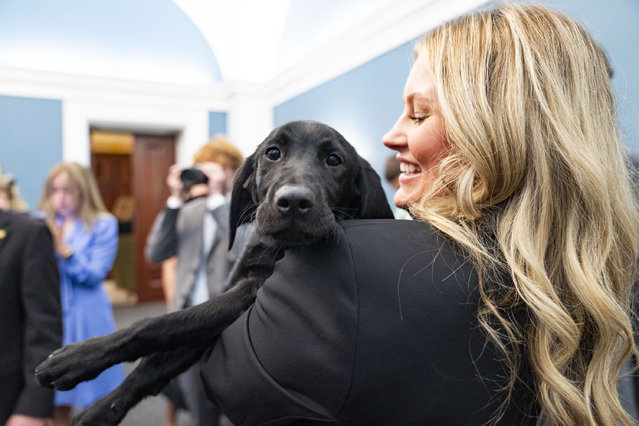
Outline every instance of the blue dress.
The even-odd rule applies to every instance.
[[[107,294],[102,285],[104,279],[112,267],[117,250],[118,238],[118,222],[113,216],[104,214],[97,219],[91,228],[87,228],[81,220],[77,220],[65,241],[73,250],[73,254],[67,261],[58,256],[63,317],[63,344],[69,344],[115,331],[115,324],[111,304]],[[124,380],[124,370],[122,365],[116,365],[106,370],[93,380],[81,383],[70,391],[55,391],[55,406],[70,406],[82,408],[88,407],[117,387]]]

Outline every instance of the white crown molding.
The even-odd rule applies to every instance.
[[[228,98],[230,94],[227,86],[223,84],[212,86],[193,86],[107,78],[66,74],[4,67],[0,66],[0,94],[4,95],[56,99],[66,101],[79,101],[108,104],[144,105],[163,106],[174,108],[205,108],[224,111],[228,108]]]

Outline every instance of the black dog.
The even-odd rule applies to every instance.
[[[393,218],[378,177],[371,167],[337,131],[323,124],[310,121],[295,121],[275,129],[258,147],[239,170],[234,182],[230,213],[231,227],[230,242],[231,246],[240,225],[256,222],[255,229],[241,259],[233,270],[228,285],[228,290],[218,297],[202,304],[155,318],[141,320],[126,328],[107,335],[66,346],[55,352],[36,369],[36,379],[41,385],[63,390],[71,389],[80,382],[93,378],[111,365],[144,357],[135,369],[118,388],[74,419],[73,424],[92,425],[111,425],[119,423],[129,410],[146,396],[156,394],[175,376],[196,362],[222,331],[253,303],[257,290],[272,273],[275,262],[283,257],[286,246],[314,243],[330,237],[338,220],[354,218]]]

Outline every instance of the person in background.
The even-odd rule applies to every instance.
[[[47,176],[39,208],[51,231],[60,274],[63,321],[63,344],[65,345],[115,331],[115,325],[111,304],[102,284],[113,263],[116,254],[118,241],[118,226],[116,218],[106,211],[93,175],[90,170],[75,162],[66,162],[55,165]],[[93,380],[81,383],[70,391],[56,391],[54,425],[67,425],[70,420],[72,407],[79,409],[86,408],[116,388],[124,380],[124,369],[120,364],[106,370]]]
[[[235,173],[243,161],[240,151],[223,136],[215,136],[194,154],[194,165],[206,178],[207,182],[198,181],[181,178],[185,169],[177,164],[170,167],[167,179],[170,195],[165,209],[157,216],[147,240],[145,254],[148,260],[159,263],[177,255],[177,270],[174,288],[164,288],[167,294],[173,293],[172,311],[199,304],[221,293],[233,265],[239,256],[238,250],[228,251],[229,214],[229,197]],[[199,366],[195,365],[179,376],[177,381],[188,410],[194,420],[194,424],[202,426],[222,424],[227,421],[216,406],[206,397],[200,377]],[[185,173],[194,173],[192,168]],[[235,242],[239,248],[243,243]]]
[[[400,167],[400,163],[394,154],[388,157],[385,165],[384,174],[387,181],[396,192],[399,188],[399,177],[401,173]],[[397,219],[408,220],[412,219],[409,212],[399,207],[395,207],[394,212],[394,217]]]
[[[10,174],[3,174],[0,168],[0,210],[8,210],[21,213],[28,213],[29,211],[27,204],[21,196],[18,188],[12,175]]]
[[[162,393],[167,399],[167,406],[165,422],[165,426],[176,426],[178,415],[179,410],[187,410],[182,393],[177,380],[173,379],[162,391]],[[177,266],[177,255],[161,262],[161,277],[164,297],[168,312],[173,311],[173,302],[176,282]],[[188,202],[208,195],[208,184],[205,183],[201,184],[196,184],[190,187],[188,198],[183,202]]]
[[[508,2],[468,14],[437,27],[414,45],[416,59],[403,89],[404,110],[382,141],[403,164],[394,204],[409,209],[414,220],[350,220],[339,222],[330,239],[322,244],[288,250],[257,294],[255,304],[221,334],[201,364],[206,390],[233,422],[240,424],[294,424],[535,425],[540,415],[551,425],[637,425],[622,406],[616,387],[620,368],[626,357],[637,353],[632,324],[632,303],[639,251],[639,206],[631,180],[628,161],[615,119],[615,105],[604,54],[590,34],[574,19],[545,7]]]
[[[50,232],[43,222],[22,214],[0,210],[0,295],[0,311],[2,318],[0,325],[0,424],[8,426],[40,426],[47,423],[53,418],[54,406],[54,392],[36,384],[33,376],[36,366],[62,344],[62,319],[60,297],[59,276]]]

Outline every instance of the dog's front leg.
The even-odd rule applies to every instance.
[[[168,351],[177,346],[210,342],[227,326],[232,322],[253,302],[257,288],[253,282],[244,281],[219,297],[190,308],[155,318],[142,320],[129,327],[106,336],[90,339],[66,346],[54,352],[36,368],[35,374],[37,382],[44,386],[64,390],[71,389],[81,382],[93,378],[110,366],[123,361],[132,361],[155,352]]]
[[[181,311],[179,316],[175,316],[178,312],[157,317],[140,320],[128,327],[107,335],[89,339],[65,346],[55,351],[37,367],[35,373],[36,381],[43,386],[64,390],[71,389],[81,382],[94,378],[107,368],[115,364],[126,361],[134,361],[141,357],[154,352],[169,350],[175,347],[177,343],[171,340],[172,336],[171,331],[180,333],[180,329],[174,325],[188,320],[188,314]]]
[[[72,389],[80,382],[94,378],[105,369],[119,362],[132,361],[155,352],[168,351],[177,346],[209,342],[238,317],[246,309],[253,303],[257,290],[273,271],[274,263],[282,257],[284,250],[273,244],[259,241],[249,245],[231,276],[230,289],[216,298],[190,308],[157,317],[140,320],[126,328],[107,335],[68,345],[54,352],[35,369],[36,380],[43,386],[64,390]]]
[[[52,387],[61,390],[67,390],[72,388],[80,382],[94,378],[105,369],[119,362],[126,361],[132,361],[140,357],[128,353],[126,343],[129,336],[126,329],[108,335],[89,339],[65,346],[55,351],[37,367],[35,373],[36,380],[41,386]]]
[[[245,262],[233,273],[234,285],[222,295],[215,299],[180,312],[183,314],[188,311],[188,317],[182,317],[179,339],[173,340],[173,348],[178,340],[184,345],[175,350],[155,353],[144,358],[140,363],[118,388],[72,420],[72,425],[82,426],[115,425],[121,421],[129,410],[145,397],[159,393],[169,380],[185,370],[199,359],[206,348],[213,344],[216,337],[254,302],[257,291],[272,272],[275,261],[282,257],[283,251],[268,245],[272,250],[266,250],[264,246],[252,246],[252,250],[248,250],[243,258]],[[151,338],[142,330],[139,336],[144,340]],[[172,335],[176,330],[172,330],[168,335]]]
[[[251,237],[250,241],[239,260],[235,264],[227,281],[227,288],[231,288],[247,280],[251,281],[251,286],[257,286],[255,292],[272,273],[276,262],[284,257],[285,247],[271,239],[256,232]]]
[[[131,361],[158,351],[168,351],[178,346],[201,342],[209,342],[238,317],[246,309],[253,303],[258,288],[272,272],[275,261],[282,256],[283,251],[274,246],[258,244],[249,247],[233,274],[235,281],[229,290],[218,297],[193,307],[157,317],[140,320],[129,327],[101,337],[93,338],[63,347],[50,355],[48,359],[38,366],[35,373],[36,379],[41,385],[62,390],[71,389],[79,383],[93,378],[110,366],[120,362]]]
[[[128,411],[149,395],[157,395],[168,383],[171,379],[187,369],[199,360],[207,346],[214,342],[210,341],[208,345],[201,345],[183,346],[171,351],[155,353],[142,359],[138,366],[130,373],[119,387],[90,407],[72,419],[71,425],[80,426],[107,426],[119,424],[126,415]]]

